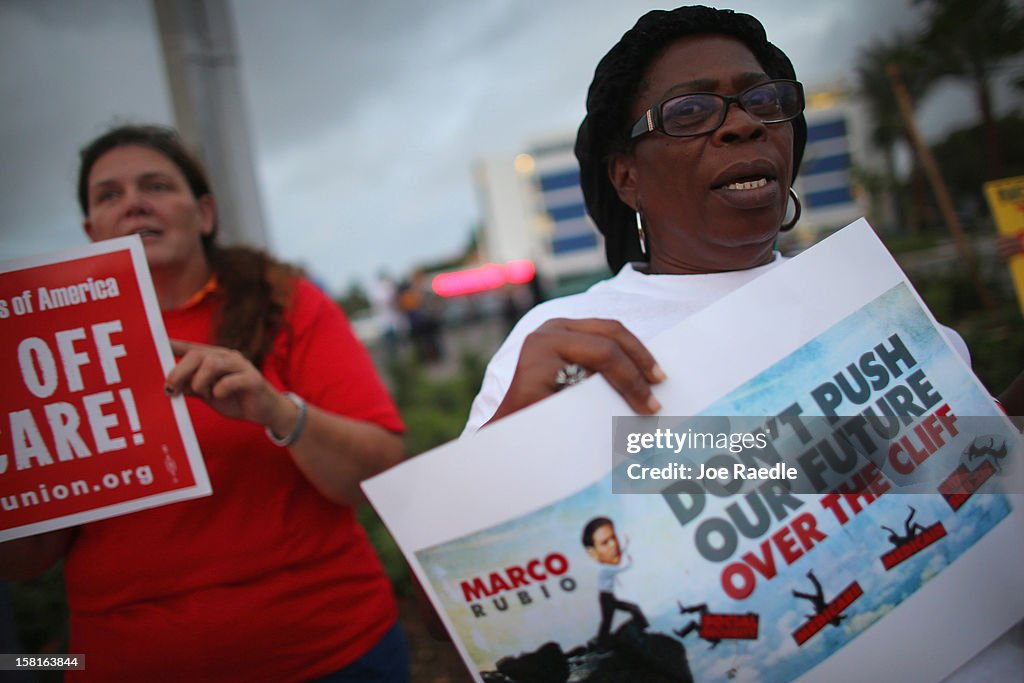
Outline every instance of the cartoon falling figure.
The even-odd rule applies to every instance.
[[[927,529],[918,523],[912,521],[916,511],[914,507],[908,505],[910,512],[904,524],[905,535],[897,534],[894,530],[887,526],[880,524],[881,528],[889,532],[888,540],[897,548],[911,541],[920,533]]]
[[[810,594],[792,590],[792,594],[796,597],[808,600],[814,605],[815,613],[806,615],[807,618],[812,619],[819,614],[825,611],[827,604],[821,584],[815,576],[813,570],[809,570],[806,575],[814,585],[815,589],[815,594]],[[829,621],[834,626],[838,627],[841,621],[847,617],[844,615],[838,615]]]
[[[697,630],[699,636],[699,631],[701,624],[701,620],[697,619],[692,621],[681,629],[674,629],[673,631],[681,640],[692,631]],[[683,606],[680,601],[676,601],[681,614],[692,613],[700,613],[702,616],[708,612],[707,604],[703,603],[688,607]],[[705,638],[711,644],[709,649],[713,649],[722,642],[720,638]]]
[[[976,437],[971,444],[963,453],[963,460],[973,470],[976,466],[976,460],[989,461],[997,472],[1001,471],[1001,464],[1008,454],[1008,448],[1005,440],[1001,441],[1000,446],[996,448],[996,441],[997,437],[993,436]]]

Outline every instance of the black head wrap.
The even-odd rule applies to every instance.
[[[770,77],[795,79],[795,71],[788,57],[777,47],[768,41],[762,24],[750,15],[701,6],[684,6],[671,11],[655,10],[644,15],[599,62],[587,96],[587,113],[579,129],[574,151],[580,166],[580,180],[587,210],[605,239],[606,258],[613,272],[617,272],[626,262],[644,260],[636,236],[634,211],[620,200],[608,176],[608,162],[612,154],[627,151],[631,145],[628,136],[630,111],[648,67],[670,44],[685,36],[701,34],[721,34],[737,38],[749,48]],[[806,143],[807,125],[802,113],[792,124],[794,133],[793,156],[793,179],[797,174]]]

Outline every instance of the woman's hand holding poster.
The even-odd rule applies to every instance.
[[[942,332],[865,221],[859,221],[657,338],[649,347],[670,378],[655,389],[664,409],[658,418],[631,418],[627,406],[602,380],[589,381],[368,481],[364,488],[404,552],[478,680],[541,680],[540,671],[584,682],[612,670],[631,673],[633,680],[938,680],[963,663],[1024,616],[1021,439]]]

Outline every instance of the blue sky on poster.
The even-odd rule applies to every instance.
[[[697,616],[681,613],[679,607],[705,603],[711,612],[760,615],[757,641],[727,640],[713,651],[694,634],[683,639],[695,680],[731,679],[737,681],[792,680],[856,638],[936,577],[1010,512],[1008,499],[1001,495],[976,495],[956,513],[933,487],[957,467],[959,446],[938,452],[906,478],[887,464],[879,465],[890,485],[885,496],[862,499],[862,507],[839,502],[847,517],[837,515],[817,496],[787,495],[781,498],[754,491],[705,496],[698,505],[691,490],[677,491],[691,515],[682,521],[659,494],[613,495],[612,474],[553,503],[515,518],[415,552],[472,658],[481,669],[489,669],[502,657],[530,651],[554,640],[567,652],[593,638],[599,618],[595,564],[581,547],[580,530],[596,515],[610,518],[634,565],[616,577],[616,597],[639,604],[654,632],[670,633]],[[902,284],[868,303],[700,412],[706,415],[771,415],[800,398],[806,415],[817,414],[811,400],[802,401],[819,382],[898,329],[915,361],[903,374],[919,369],[956,415],[986,415],[996,409],[977,383],[964,381],[967,369]],[[791,635],[814,611],[810,604],[792,595],[792,591],[814,592],[806,573],[813,570],[829,601],[855,580],[865,592],[838,627],[829,626],[798,648]],[[947,537],[889,570],[879,560],[893,548],[885,527],[901,531],[911,507],[918,523],[928,526],[942,521]],[[491,576],[536,559],[543,563],[555,554],[565,560],[543,567],[549,572],[544,593],[535,584],[490,595],[465,590],[478,576],[486,587]],[[737,562],[750,564],[749,584],[729,578],[728,567]],[[930,495],[907,495],[901,486],[912,482],[929,483]],[[704,527],[706,548],[732,548],[723,558],[696,549]],[[779,453],[801,453],[799,442],[782,439]],[[737,597],[724,588],[725,584],[752,589],[746,597]],[[733,546],[721,530],[733,527]],[[961,422],[961,440],[972,438]],[[889,387],[876,387],[873,399],[885,392]],[[807,535],[785,529],[815,529]],[[474,602],[483,610],[480,615],[470,609]],[[733,521],[709,523],[712,518]]]
[[[790,680],[851,641],[948,567],[1010,511],[1003,495],[975,496],[970,507],[955,515],[940,495],[885,495],[843,526],[812,497],[759,538],[742,540],[735,555],[719,564],[699,558],[693,547],[696,527],[711,517],[726,518],[725,507],[735,499],[709,497],[702,515],[686,527],[680,527],[659,494],[612,495],[609,477],[534,513],[416,553],[477,666],[489,670],[502,656],[530,651],[554,640],[567,652],[594,637],[599,619],[595,565],[580,545],[580,530],[595,514],[611,518],[634,566],[617,577],[616,596],[640,605],[654,632],[668,633],[694,618],[680,613],[677,605],[707,604],[711,612],[739,614],[752,611],[761,617],[758,641],[730,641],[713,651],[694,634],[684,639],[696,681],[723,678],[727,668],[736,668],[738,681]],[[528,603],[509,592],[476,600],[486,616],[473,616],[461,584],[481,576],[486,586],[491,572],[545,558],[556,552],[568,561],[568,570],[546,580],[547,594],[530,584]],[[795,648],[791,635],[814,609],[791,596],[790,590],[813,591],[805,572],[813,568],[830,599],[853,581],[858,581],[866,594],[839,629],[828,628],[802,648]],[[886,572],[877,558],[892,549],[880,524],[899,528],[906,516],[908,503],[916,507],[918,519],[929,525],[942,520],[950,532],[946,540],[929,551],[913,557],[893,572]],[[721,588],[723,570],[745,552],[774,554],[776,575],[769,579],[759,575],[755,591],[745,600],[730,600]],[[826,538],[790,564],[761,545],[799,515],[813,515],[816,527]],[[504,596],[508,604],[501,610],[491,601]]]
[[[334,292],[384,269],[398,275],[418,263],[448,257],[464,247],[480,213],[471,174],[475,159],[513,155],[535,140],[573,131],[582,117],[585,92],[597,61],[639,15],[654,5],[631,0],[564,0],[549,2],[506,0],[437,0],[429,3],[311,0],[301,3],[235,0],[233,5],[254,154],[272,247],[282,257],[304,265]],[[7,107],[0,109],[0,174],[0,258],[18,257],[85,242],[73,189],[77,148],[110,125],[126,121],[172,122],[151,4],[134,0],[5,0],[0,3],[0,82]],[[815,3],[784,0],[768,3],[745,0],[726,5],[761,17],[771,38],[793,58],[799,77],[811,88],[850,78],[857,47],[917,21],[910,2],[825,0]],[[959,98],[955,93],[930,104],[924,125],[933,135],[952,125],[947,105]]]

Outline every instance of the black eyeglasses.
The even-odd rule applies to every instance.
[[[747,113],[763,123],[769,124],[780,123],[791,120],[800,115],[804,108],[804,97],[802,85],[798,81],[780,79],[758,83],[734,96],[705,92],[689,93],[672,97],[647,110],[631,129],[630,140],[656,130],[673,137],[688,137],[706,134],[718,129],[725,121],[730,103],[736,103]]]

